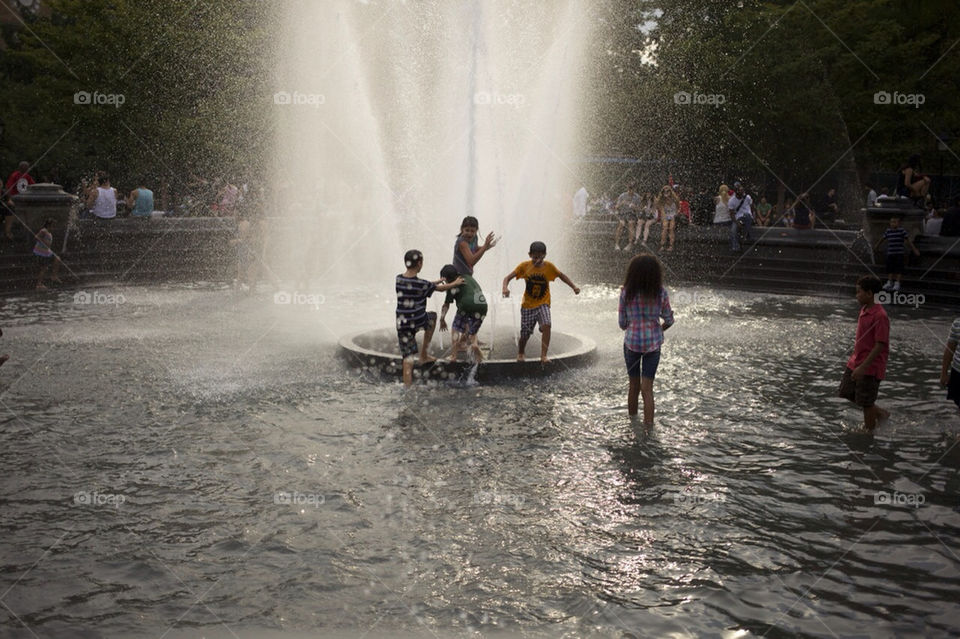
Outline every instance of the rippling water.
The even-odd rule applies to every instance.
[[[598,363],[542,380],[470,388],[420,387],[406,393],[398,383],[365,381],[336,358],[335,341],[341,332],[391,324],[393,299],[354,292],[329,293],[320,307],[273,304],[272,291],[243,294],[213,286],[105,289],[114,303],[76,304],[72,293],[2,300],[0,351],[12,353],[0,379],[3,470],[0,635],[5,636],[408,636],[690,637],[951,636],[960,632],[960,500],[960,420],[937,383],[942,349],[952,317],[921,309],[891,310],[893,351],[880,400],[894,415],[873,437],[860,432],[861,413],[833,396],[855,331],[856,302],[842,303],[700,289],[673,290],[678,324],[669,331],[656,384],[657,424],[650,433],[635,432],[626,416],[624,375],[614,287],[587,287],[579,298],[558,290],[552,311],[556,329],[590,334],[598,341]]]

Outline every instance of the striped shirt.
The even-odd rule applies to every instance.
[[[908,236],[907,231],[901,227],[897,228],[887,228],[884,233],[884,237],[888,243],[887,250],[887,255],[905,255],[905,241]]]
[[[953,322],[948,340],[948,342],[953,344],[955,348],[951,368],[960,374],[960,319],[958,319]]]
[[[408,278],[401,274],[396,276],[397,308],[396,306],[397,325],[398,329],[416,330],[426,324],[426,300],[434,291],[436,287],[434,283],[417,277]]]
[[[639,295],[627,303],[625,290],[621,289],[619,308],[619,327],[625,331],[624,345],[630,350],[635,352],[644,353],[655,351],[660,348],[663,341],[663,329],[675,323],[667,291],[661,287],[659,296],[655,299],[645,299]],[[662,327],[660,321],[661,317],[664,321]]]
[[[42,228],[36,235],[37,240],[33,250],[33,254],[40,257],[53,257],[53,252],[51,247],[53,240],[52,235],[46,228]]]

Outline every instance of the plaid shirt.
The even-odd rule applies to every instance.
[[[635,352],[644,353],[655,351],[660,348],[663,341],[663,328],[667,328],[675,322],[668,295],[665,289],[661,288],[659,297],[655,300],[645,299],[638,295],[627,304],[625,291],[621,289],[619,308],[619,327],[625,331],[625,346],[630,350]],[[662,329],[660,321],[662,317],[664,321]]]

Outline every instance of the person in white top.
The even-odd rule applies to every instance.
[[[97,178],[98,186],[89,192],[86,204],[89,209],[91,209],[95,217],[102,219],[110,219],[116,217],[117,201],[117,194],[116,189],[110,186],[110,181],[109,177],[106,173],[102,173]]]
[[[730,218],[732,222],[730,228],[730,241],[731,251],[739,251],[741,247],[739,235],[742,227],[743,240],[750,240],[750,231],[753,221],[752,209],[753,205],[752,198],[745,190],[741,182],[737,181],[734,185],[734,195],[730,197],[727,203]]]
[[[713,225],[721,225],[728,226],[731,221],[727,205],[730,195],[729,187],[725,184],[720,184],[717,196],[715,196],[715,213],[713,221]]]
[[[581,186],[579,190],[578,189],[573,197],[573,213],[574,219],[581,219],[586,216],[587,212],[588,193],[585,186]]]

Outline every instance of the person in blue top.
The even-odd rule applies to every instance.
[[[136,189],[132,190],[127,199],[126,204],[131,210],[131,216],[136,217],[147,217],[151,216],[154,209],[154,199],[152,191],[143,186],[144,180],[140,180]]]
[[[473,216],[467,216],[462,220],[460,233],[456,238],[452,263],[459,274],[472,275],[474,267],[482,256],[496,245],[497,241],[493,232],[488,233],[483,245],[478,244],[478,219]]]
[[[445,291],[463,284],[464,280],[458,276],[452,283],[442,280],[434,282],[417,277],[423,266],[423,254],[418,250],[408,250],[404,257],[406,271],[396,276],[396,291],[397,295],[396,322],[399,345],[402,358],[402,379],[406,386],[412,385],[412,374],[414,362],[418,352],[415,334],[422,329],[424,333],[422,345],[419,350],[419,360],[422,365],[437,360],[427,354],[436,324],[436,312],[426,312],[426,300],[435,291]]]
[[[900,291],[901,280],[905,267],[905,244],[909,246],[913,253],[919,257],[919,252],[911,241],[906,230],[900,226],[900,218],[896,216],[890,218],[889,228],[885,230],[884,235],[878,239],[874,247],[875,252],[885,240],[887,242],[886,263],[886,271],[888,275],[888,281],[882,288],[887,291]]]

